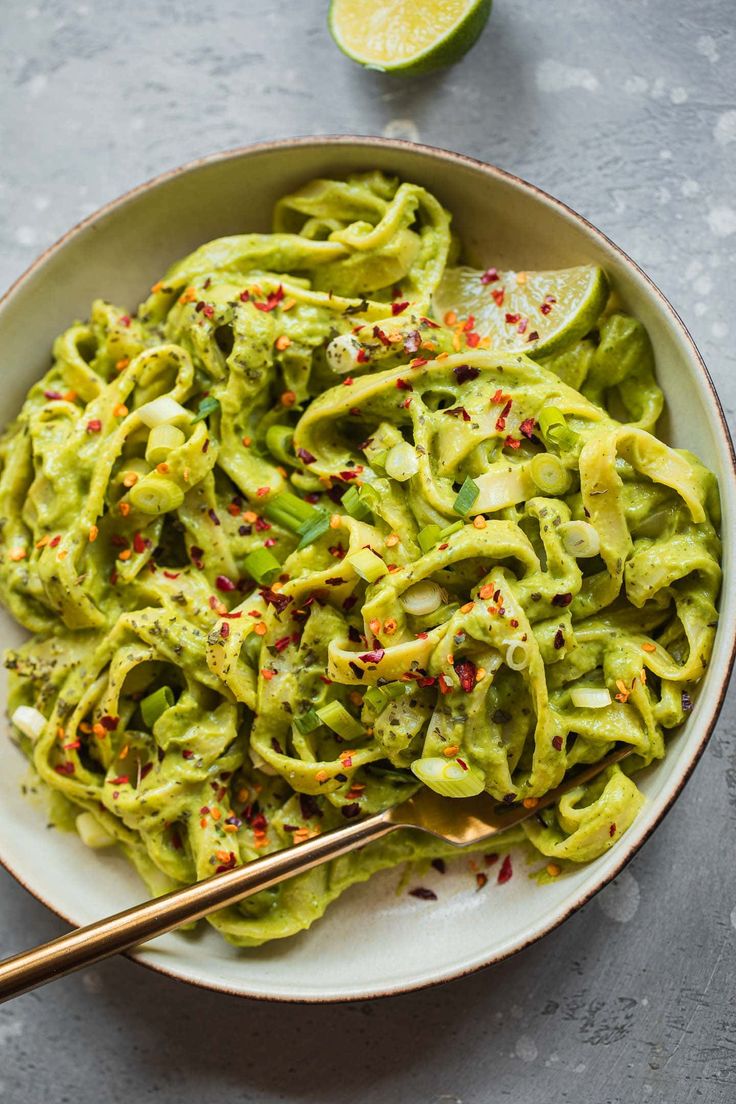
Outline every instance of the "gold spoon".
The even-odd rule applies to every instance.
[[[76,930],[0,963],[0,1003],[114,954],[122,952],[272,886],[295,875],[351,851],[402,827],[422,830],[460,848],[478,844],[532,816],[632,752],[625,746],[564,780],[562,784],[539,799],[533,807],[499,804],[486,794],[466,799],[444,799],[426,788],[399,805],[182,888]]]

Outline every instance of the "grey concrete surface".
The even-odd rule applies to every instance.
[[[197,155],[268,137],[344,131],[410,137],[483,157],[538,183],[589,217],[640,262],[672,299],[704,352],[730,416],[736,403],[733,256],[736,234],[736,13],[732,0],[622,0],[499,0],[485,35],[463,64],[441,75],[402,83],[360,70],[337,52],[326,33],[324,0],[89,0],[0,0],[0,283],[5,285],[69,225],[135,183]],[[567,1101],[585,1104],[726,1104],[736,1097],[736,717],[731,697],[703,760],[675,809],[621,877],[554,934],[508,963],[438,989],[381,1002],[313,1008],[250,1003],[189,988],[118,960],[0,1008],[0,1099],[6,1104],[155,1100],[188,1104],[213,1101],[390,1104],[556,1104]],[[0,874],[0,954],[7,954],[61,932],[62,925],[4,874]]]

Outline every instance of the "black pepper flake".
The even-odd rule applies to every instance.
[[[419,886],[409,891],[409,895],[421,900],[438,900],[437,896],[435,892],[428,888]]]
[[[431,861],[431,866],[441,874],[444,874],[446,871],[446,864],[444,859],[440,858],[436,858]]]
[[[557,650],[561,649],[565,643],[564,633],[563,633],[562,629],[558,629],[555,635],[554,640],[554,648]]]
[[[360,814],[360,806],[358,802],[353,802],[342,807],[341,812],[344,817],[348,819],[352,819]]]

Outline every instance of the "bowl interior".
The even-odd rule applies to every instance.
[[[0,403],[0,424],[13,418],[30,384],[47,368],[52,339],[75,318],[86,316],[92,298],[103,297],[132,310],[172,261],[214,236],[269,228],[273,200],[311,177],[379,168],[425,185],[453,212],[453,224],[472,260],[514,268],[560,267],[591,261],[605,265],[625,306],[645,323],[655,346],[659,378],[667,398],[666,435],[674,445],[693,449],[718,475],[722,490],[725,576],[721,623],[713,659],[687,726],[671,738],[668,756],[642,783],[648,800],[635,825],[608,855],[551,885],[540,887],[528,878],[521,856],[515,858],[516,877],[502,887],[492,882],[479,894],[465,857],[444,874],[414,875],[409,883],[431,885],[440,899],[430,904],[396,892],[403,874],[391,871],[347,893],[312,930],[293,939],[253,951],[236,952],[209,930],[195,937],[168,935],[136,953],[141,961],[191,981],[244,994],[287,999],[346,999],[393,992],[448,978],[505,956],[548,931],[611,879],[651,831],[676,796],[704,744],[727,681],[731,657],[736,596],[729,584],[733,567],[734,477],[725,422],[693,345],[667,302],[635,266],[583,220],[532,187],[469,160],[419,147],[367,139],[317,140],[258,147],[197,164],[137,190],[91,219],[45,256],[0,303],[0,336],[4,385]],[[42,806],[19,793],[27,765],[7,738],[0,741],[0,857],[32,892],[74,923],[85,923],[143,898],[142,884],[121,858],[87,850],[75,836],[46,830]],[[23,635],[4,611],[0,615],[3,640],[14,642]]]

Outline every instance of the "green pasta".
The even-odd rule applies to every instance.
[[[644,798],[631,775],[666,753],[665,734],[685,720],[712,651],[720,579],[717,482],[692,454],[668,447],[653,434],[662,405],[649,340],[641,324],[606,301],[605,275],[595,274],[596,303],[555,335],[553,356],[517,312],[499,315],[505,340],[474,330],[474,317],[433,308],[435,293],[459,256],[448,214],[428,191],[377,172],[311,182],[276,204],[273,233],[239,235],[210,242],[174,265],[133,315],[102,300],[55,341],[52,365],[0,442],[0,596],[31,637],[8,655],[11,713],[36,771],[93,846],[116,840],[155,894],[207,876],[401,801],[424,784],[455,797],[484,790],[500,801],[534,803],[575,768],[627,743],[636,753],[509,834],[506,845],[525,839],[556,875],[569,864],[591,861],[615,844],[635,818]],[[404,831],[208,918],[236,946],[253,946],[307,928],[346,887],[398,862],[453,854],[449,846]],[[478,288],[499,304],[528,278],[478,272]],[[554,318],[555,293],[542,299],[535,326]],[[525,286],[546,289],[539,272]]]

